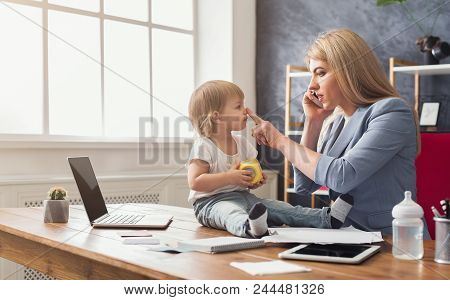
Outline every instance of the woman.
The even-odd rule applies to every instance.
[[[281,151],[294,166],[295,175],[294,182],[296,192],[300,194],[310,194],[323,185],[330,189],[330,198],[334,200],[342,193],[353,195],[354,204],[345,224],[366,230],[392,233],[392,208],[404,199],[404,191],[411,191],[415,200],[416,190],[415,158],[421,146],[416,114],[390,84],[377,58],[362,38],[346,28],[327,32],[319,36],[312,44],[306,54],[305,61],[312,75],[311,81],[303,98],[305,121],[303,134],[300,145],[280,133],[272,124],[257,117],[250,111],[257,124],[252,133],[259,143],[275,148]],[[325,119],[333,113],[337,107],[340,113],[332,115],[336,118],[324,129],[323,142],[317,143]],[[430,237],[425,224],[424,238]]]

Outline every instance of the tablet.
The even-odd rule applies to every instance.
[[[379,251],[380,246],[372,245],[348,244],[303,244],[282,252],[278,254],[279,258],[328,262],[352,264],[358,264],[365,260]]]

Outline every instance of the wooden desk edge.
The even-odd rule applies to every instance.
[[[0,256],[11,261],[47,274],[57,279],[181,279],[181,278],[146,268],[137,266],[122,260],[97,253],[93,253],[87,250],[77,247],[54,241],[5,226],[0,224]],[[71,269],[65,266],[68,265],[79,271],[75,273]],[[79,270],[81,265],[83,265],[83,269]]]

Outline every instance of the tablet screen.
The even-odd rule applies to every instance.
[[[366,250],[370,248],[370,246],[360,245],[338,244],[329,244],[325,245],[317,244],[310,244],[305,247],[298,250],[292,253],[298,254],[309,255],[322,256],[339,257],[352,258],[358,255]]]

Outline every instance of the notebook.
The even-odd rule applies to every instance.
[[[264,240],[260,239],[251,239],[236,237],[216,237],[212,238],[201,239],[191,240],[187,240],[178,242],[178,248],[184,251],[196,251],[210,253],[215,253],[232,251],[246,249],[261,247],[265,244]]]

